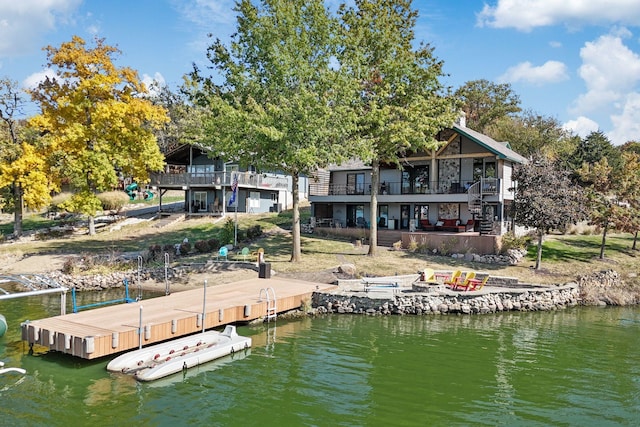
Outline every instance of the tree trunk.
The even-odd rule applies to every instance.
[[[301,243],[300,224],[299,201],[299,193],[298,191],[299,175],[297,171],[292,174],[293,217],[292,232],[292,247],[291,262],[297,262],[301,261]]]
[[[637,230],[634,235],[633,245],[632,246],[632,250],[636,250],[637,249],[637,245],[638,235],[639,234]]]
[[[379,178],[380,168],[378,159],[374,159],[372,162],[371,189],[370,210],[369,249],[368,256],[377,256],[377,197],[379,186]]]
[[[23,218],[23,195],[22,186],[18,183],[14,185],[14,201],[15,205],[14,216],[14,230],[13,235],[18,238],[22,236],[23,232],[22,226]]]
[[[88,221],[89,235],[94,235],[96,234],[95,225],[95,218],[92,214],[88,217]]]
[[[543,238],[544,234],[542,231],[538,231],[538,240],[537,255],[536,259],[535,270],[539,270],[541,267],[541,258],[542,252]]]
[[[604,255],[605,249],[608,226],[609,222],[605,221],[602,238],[599,257],[600,259],[604,259]]]

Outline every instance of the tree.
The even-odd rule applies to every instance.
[[[621,166],[621,155],[620,150],[616,149],[603,132],[599,131],[594,131],[581,140],[570,157],[570,165],[576,171],[576,175],[580,178],[580,173],[577,172],[584,164],[593,165],[606,157],[607,163],[611,167],[613,172],[618,173]]]
[[[322,0],[262,0],[255,6],[251,0],[242,0],[237,3],[238,25],[229,48],[217,39],[208,49],[208,56],[213,68],[222,75],[222,83],[217,83],[219,76],[206,76],[197,68],[191,73],[187,88],[194,103],[208,111],[203,125],[205,138],[201,143],[214,154],[246,166],[253,164],[260,170],[282,171],[292,177],[293,193],[292,262],[300,261],[301,255],[299,200],[298,184],[300,175],[310,174],[331,163],[338,163],[354,154],[354,145],[345,143],[347,135],[353,131],[353,114],[347,107],[348,82],[333,65],[336,55],[337,42],[336,23],[329,15]]]
[[[95,234],[94,216],[102,206],[95,193],[113,189],[117,186],[119,172],[140,182],[148,180],[149,171],[162,170],[163,159],[152,131],[167,120],[166,111],[142,97],[147,91],[134,70],[126,67],[117,68],[112,59],[120,53],[116,48],[106,45],[103,39],[96,39],[94,48],[87,48],[85,41],[74,35],[71,41],[62,43],[59,48],[50,46],[46,47],[48,66],[56,71],[55,77],[46,79],[30,92],[33,100],[40,105],[41,113],[30,120],[30,124],[37,128],[51,146],[53,167],[58,171],[56,179],[68,181],[76,192],[65,206],[68,210],[85,214],[89,217],[89,234]]]
[[[161,152],[168,153],[182,144],[195,142],[201,140],[201,123],[199,111],[190,104],[186,98],[186,94],[180,91],[176,92],[171,91],[169,87],[165,85],[154,87],[149,97],[148,97],[152,103],[165,109],[170,120],[164,123],[162,127],[154,130]]]
[[[22,234],[23,208],[38,209],[46,205],[49,200],[47,166],[41,139],[25,126],[24,120],[18,120],[16,117],[24,103],[23,94],[17,83],[8,79],[0,79],[0,123],[2,123],[0,135],[0,188],[6,189],[5,194],[5,208],[14,213],[14,236],[19,238]]]
[[[622,154],[622,160],[623,164],[620,175],[615,179],[619,183],[617,187],[621,200],[628,205],[628,219],[624,222],[625,226],[623,230],[634,234],[634,238],[632,246],[633,251],[637,249],[638,237],[640,230],[640,142],[630,141],[620,147]]]
[[[492,124],[487,126],[486,133],[497,141],[509,141],[511,148],[518,153],[526,157],[540,153],[553,160],[560,160],[568,158],[575,149],[576,139],[571,133],[562,128],[562,124],[557,119],[541,115],[530,110],[526,110],[522,114],[515,116],[510,115],[499,118]]]
[[[467,126],[481,133],[486,133],[487,128],[501,118],[507,117],[521,111],[519,97],[512,89],[509,83],[497,84],[484,79],[468,81],[462,86],[456,90],[455,95],[461,99],[466,117]]]
[[[418,11],[412,10],[410,0],[355,0],[355,7],[341,6],[338,13],[341,18],[344,37],[343,46],[338,57],[341,67],[357,85],[352,95],[354,107],[358,117],[358,133],[353,137],[366,144],[359,156],[365,161],[370,161],[372,168],[370,214],[370,236],[369,255],[374,256],[377,251],[377,197],[379,186],[380,163],[400,166],[401,160],[409,153],[432,149],[438,146],[435,136],[439,130],[452,124],[458,114],[458,105],[452,97],[448,96],[439,80],[443,75],[442,69],[443,63],[434,57],[433,48],[422,43],[414,49],[414,30]]]
[[[637,233],[640,228],[640,164],[638,155],[631,152],[624,152],[622,158],[622,166],[618,171],[614,171],[609,165],[606,157],[592,165],[585,163],[578,171],[583,182],[588,185],[587,192],[591,205],[591,223],[599,227],[602,231],[600,258],[603,259],[606,245],[606,238],[609,230],[613,230],[635,234],[633,249],[636,248]]]
[[[586,212],[584,195],[581,187],[572,183],[569,177],[569,172],[558,167],[545,157],[536,155],[527,163],[516,166],[513,175],[513,179],[517,184],[513,206],[513,214],[515,223],[521,225],[535,229],[538,239],[535,269],[539,271],[541,267],[542,247],[544,235],[555,229],[563,228],[572,223],[574,224],[586,218]]]

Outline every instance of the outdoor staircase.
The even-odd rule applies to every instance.
[[[378,246],[392,247],[395,242],[401,240],[402,236],[402,231],[398,230],[391,230],[377,229],[377,242]]]
[[[480,221],[480,235],[492,234],[493,223],[482,218],[483,214],[484,200],[484,195],[493,195],[498,194],[499,179],[494,178],[481,178],[481,180],[476,182],[470,186],[467,192],[468,196],[468,208],[475,218]]]

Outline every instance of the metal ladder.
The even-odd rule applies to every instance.
[[[267,288],[261,288],[259,296],[259,302],[263,302],[262,298],[264,293],[267,304],[266,315],[266,319],[268,323],[272,319],[276,319],[277,315],[276,298],[275,291],[273,287],[269,287]]]

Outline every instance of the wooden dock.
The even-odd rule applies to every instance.
[[[336,286],[282,278],[257,278],[227,284],[203,286],[199,288],[132,303],[109,306],[39,320],[27,321],[22,324],[22,339],[31,345],[36,344],[50,349],[86,359],[94,359],[163,341],[202,331],[204,317],[204,330],[232,323],[250,321],[297,308],[316,291],[328,291]]]

